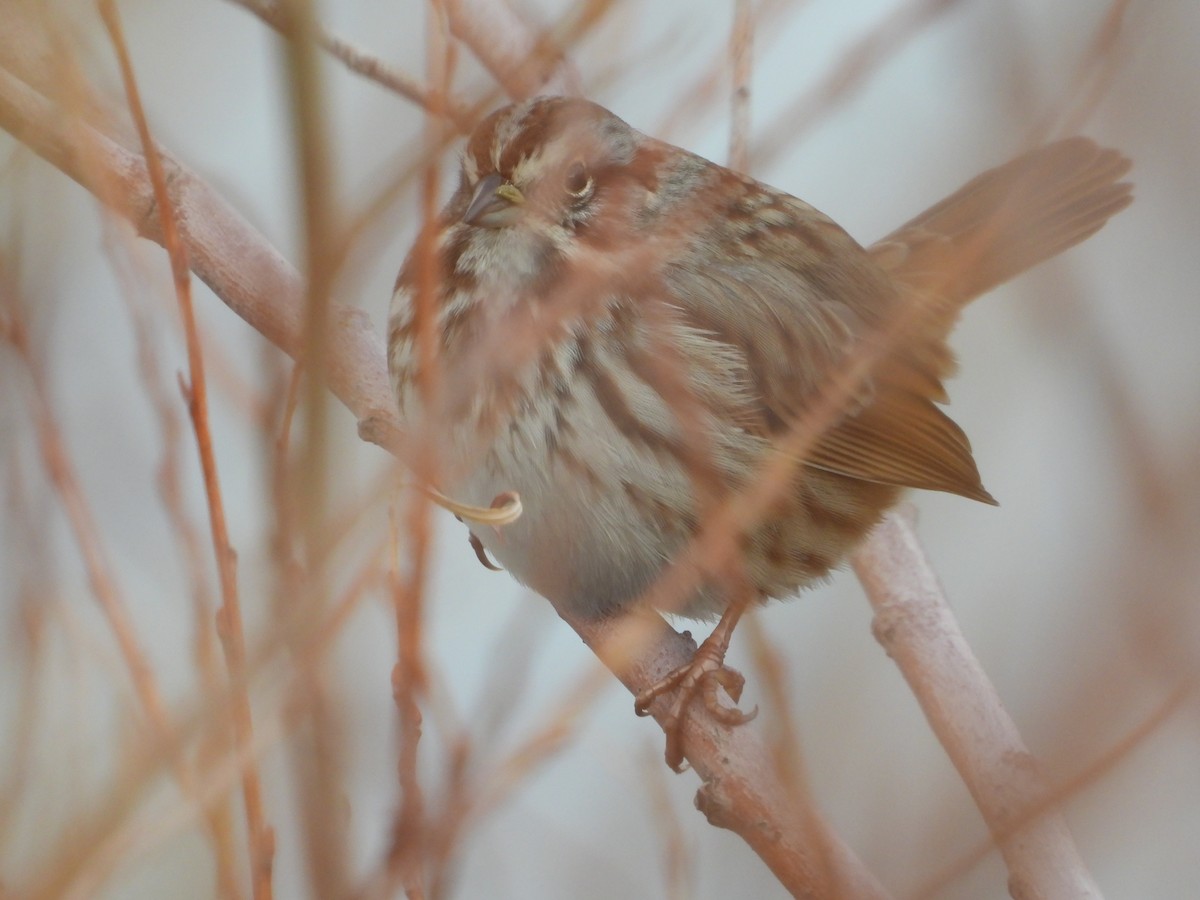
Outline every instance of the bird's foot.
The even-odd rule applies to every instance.
[[[699,696],[710,715],[728,728],[744,724],[757,716],[757,706],[748,713],[722,704],[716,690],[721,687],[735,704],[740,700],[745,680],[740,673],[723,663],[729,641],[714,631],[699,647],[691,660],[637,695],[635,699],[635,713],[640,716],[649,715],[651,706],[656,699],[674,693],[669,708],[659,721],[666,735],[665,761],[676,772],[682,771],[683,755],[682,732],[692,700]]]

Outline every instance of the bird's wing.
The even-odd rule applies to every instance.
[[[886,276],[845,232],[817,212],[805,207],[796,229],[780,229],[756,237],[753,251],[729,261],[700,240],[695,251],[667,269],[668,288],[689,327],[734,350],[743,362],[742,371],[730,376],[748,382],[748,409],[725,412],[750,423],[745,426],[770,441],[794,425],[827,386],[826,380],[886,327],[888,315],[901,302]],[[934,366],[901,350],[885,353],[857,394],[806,456],[804,464],[867,481],[951,492],[986,502],[994,502],[982,486],[965,434],[935,404],[945,396]],[[788,209],[797,209],[799,202],[787,198]]]

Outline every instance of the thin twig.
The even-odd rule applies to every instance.
[[[928,25],[937,18],[959,4],[963,0],[910,0],[891,13],[873,29],[845,52],[839,62],[819,84],[799,97],[776,118],[774,126],[751,148],[750,163],[754,168],[766,166],[786,148],[794,147],[797,141],[823,118],[842,106],[850,94],[865,85],[870,75],[879,70],[885,62],[899,52]]]
[[[220,701],[222,686],[221,661],[213,626],[214,612],[203,540],[186,511],[183,494],[181,453],[183,427],[179,419],[178,398],[164,386],[156,347],[159,337],[153,330],[148,311],[134,302],[135,283],[115,246],[109,251],[116,261],[115,267],[127,298],[136,338],[138,365],[144,387],[160,425],[163,451],[156,478],[158,493],[185,564],[191,591],[193,615],[193,654],[200,677],[201,690],[214,709]],[[223,896],[238,900],[244,895],[238,875],[232,810],[228,801],[222,797],[208,812],[208,826],[215,842],[218,886]],[[221,721],[203,735],[197,754],[197,769],[201,780],[208,766],[225,757],[235,744],[231,724]]]
[[[431,505],[423,494],[413,491],[405,501],[404,530],[407,557],[403,577],[393,569],[392,592],[397,639],[397,660],[393,673],[393,697],[398,711],[401,734],[396,768],[402,795],[393,821],[391,842],[381,868],[385,887],[401,882],[410,898],[423,897],[431,879],[426,862],[429,833],[424,796],[417,770],[422,727],[420,707],[429,690],[423,643],[425,588],[429,572],[432,543]],[[418,334],[418,368],[429,375],[419,384],[422,402],[436,403],[440,385],[440,370],[436,363],[435,309],[437,252],[433,240],[438,208],[439,170],[437,155],[430,156],[421,181],[420,210],[422,221],[418,246],[413,250],[417,268],[414,302],[420,311]],[[454,72],[444,3],[430,3],[425,26],[427,53],[427,78],[444,97]],[[438,484],[438,458],[435,446],[424,441],[415,457],[415,476],[419,484]],[[436,147],[447,138],[437,113],[426,117],[425,136],[427,147]]]
[[[647,786],[647,802],[658,833],[662,841],[663,860],[664,894],[669,900],[683,900],[694,895],[693,882],[694,854],[687,840],[683,824],[678,816],[667,786],[667,780],[672,774],[662,766],[657,753],[646,753],[644,767]]]
[[[1069,135],[1078,133],[1094,113],[1105,96],[1118,70],[1121,57],[1120,52],[1124,47],[1124,28],[1131,0],[1113,0],[1076,67],[1068,87],[1064,90],[1063,95],[1030,130],[1028,144],[1038,144],[1052,134]]]
[[[6,577],[14,587],[14,609],[6,611],[4,625],[6,653],[20,662],[19,679],[8,687],[17,699],[15,714],[10,720],[5,769],[0,779],[0,847],[8,847],[19,818],[17,811],[29,802],[36,781],[37,741],[42,726],[53,705],[47,701],[50,669],[45,665],[47,646],[45,621],[46,613],[38,583],[46,573],[59,570],[52,562],[51,542],[45,540],[46,510],[34,511],[43,504],[33,505],[29,480],[25,478],[20,454],[14,453],[7,458],[4,470],[7,492],[6,512],[12,521],[30,523],[23,540],[13,541],[7,549],[21,553],[29,566],[18,573],[10,569]],[[0,341],[5,339],[7,319],[0,319]],[[214,833],[219,863],[221,839]]]
[[[334,307],[332,297],[337,270],[333,248],[341,214],[336,204],[334,150],[328,127],[327,85],[321,71],[315,1],[295,0],[289,4],[289,25],[282,64],[286,79],[297,176],[296,191],[302,205],[303,312],[300,324],[302,375],[299,406],[303,424],[295,466],[289,469],[288,495],[293,498],[304,576],[295,602],[297,621],[317,621],[325,615],[330,594],[330,538],[328,527],[330,476],[330,435],[326,383],[334,342]],[[329,697],[324,659],[293,645],[293,655],[298,668],[297,701],[306,724],[308,744],[296,743],[292,757],[301,802],[305,862],[314,894],[323,897],[343,897],[349,888],[347,835],[340,825],[342,806],[343,735]]]
[[[467,45],[512,99],[519,99],[541,93],[579,94],[579,77],[566,59],[561,44],[548,35],[538,38],[528,22],[506,3],[481,0],[446,0],[443,6],[452,35]],[[607,9],[611,0],[599,0],[601,7]],[[587,5],[597,5],[594,0]]]
[[[464,101],[447,94],[439,94],[438,89],[428,90],[414,78],[386,64],[376,56],[368,53],[321,27],[317,27],[313,33],[318,44],[352,71],[411,101],[431,114],[449,117],[459,134],[468,133],[477,116],[475,109]],[[293,34],[293,26],[286,6],[272,0],[228,0],[254,14],[289,40]]]
[[[234,694],[232,714],[235,738],[239,750],[254,744],[253,723],[248,694],[243,683],[245,672],[245,638],[237,586],[236,557],[229,538],[208,417],[207,389],[202,348],[199,341],[191,292],[191,276],[186,249],[180,238],[174,209],[167,192],[163,169],[148,126],[115,3],[110,0],[99,0],[99,10],[117,56],[129,108],[139,135],[171,265],[175,293],[183,319],[189,367],[189,382],[179,382],[191,417],[202,469],[211,528],[211,536],[219,577],[222,605],[218,613],[218,626],[232,682],[244,686]],[[253,757],[249,757],[242,775],[242,790],[246,816],[251,865],[251,885],[255,900],[269,900],[273,895],[271,875],[274,855],[274,835],[265,818],[259,774]]]
[[[194,774],[183,756],[180,736],[171,720],[148,659],[140,644],[125,598],[116,581],[101,538],[101,533],[85,498],[53,409],[45,376],[30,346],[25,328],[14,304],[10,309],[6,336],[30,375],[32,414],[43,461],[49,480],[59,496],[85,567],[91,591],[112,631],[153,737],[154,753],[169,760],[173,773],[188,798],[199,804],[199,789]],[[68,861],[54,874],[57,883],[64,886],[84,867],[89,855],[77,849],[63,858]]]
[[[706,114],[721,107],[718,98],[729,76],[729,66],[719,58],[688,87],[681,90],[665,116],[654,128],[653,134],[668,140],[679,128],[701,121]],[[768,48],[789,33],[783,21],[786,17],[795,16],[811,0],[758,0],[754,4],[752,17],[756,50]],[[749,166],[752,161],[748,154],[744,165]],[[739,171],[750,172],[747,167]],[[746,131],[747,140],[751,137]]]
[[[755,15],[753,0],[736,0],[734,7],[734,21],[730,41],[731,77],[731,117],[729,167],[737,171],[745,172],[749,163],[749,140],[750,130],[752,62]]]

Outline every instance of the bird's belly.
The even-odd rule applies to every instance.
[[[551,402],[528,404],[498,429],[482,451],[474,429],[459,442],[465,454],[474,434],[475,443],[464,476],[448,485],[455,499],[486,507],[505,491],[518,493],[524,512],[517,521],[499,528],[475,524],[469,526],[492,557],[512,575],[571,614],[589,617],[606,615],[634,604],[664,567],[688,542],[693,500],[689,478],[675,461],[633,445],[623,436],[585,391],[574,395],[566,409]]]
[[[594,618],[622,610],[640,601],[668,563],[677,558],[702,525],[692,475],[675,454],[630,435],[615,423],[585,384],[556,397],[528,389],[500,423],[484,430],[473,417],[458,430],[454,441],[460,476],[446,484],[455,499],[485,508],[506,491],[518,493],[525,511],[517,521],[499,528],[469,525],[491,556],[519,581],[551,600],[566,614]],[[821,578],[836,566],[896,499],[898,489],[801,466],[795,479],[774,497],[759,524],[738,541],[747,586],[759,599],[782,598]],[[721,572],[705,572],[691,582],[699,585],[682,597],[654,596],[655,606],[692,617],[710,618],[720,614],[729,602],[719,584],[731,583]],[[724,490],[735,492],[734,483],[747,484],[764,460],[764,444],[721,445],[723,477],[737,471]],[[704,509],[714,509],[731,495],[719,492]]]

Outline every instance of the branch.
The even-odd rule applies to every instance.
[[[823,897],[882,898],[889,895],[867,870],[782,775],[759,730],[749,724],[729,729],[705,714],[686,715],[682,728],[687,758],[703,783],[697,794],[696,805],[712,825],[735,831],[761,858],[781,882],[795,897]],[[559,613],[631,693],[636,694],[692,660],[696,647],[689,636],[674,631],[657,613],[637,612],[599,622],[573,619],[559,609]],[[650,710],[659,723],[669,704],[656,702]]]
[[[197,176],[160,148],[165,177],[194,272],[238,315],[273,344],[298,361],[303,345],[305,289],[298,272],[248,223]],[[0,125],[131,223],[139,235],[162,245],[163,238],[144,159],[94,128],[69,120],[69,114],[6,70],[0,68]],[[330,356],[325,374],[329,389],[361,420],[380,418],[396,425],[381,341],[364,312],[342,304],[333,304]]]
[[[914,533],[910,512],[889,514],[855,555],[852,563],[875,611],[873,633],[901,671],[982,814],[1009,870],[1009,890],[1013,898],[1099,898],[1101,894],[1084,866],[1061,812],[1046,802],[1051,793],[1037,765],[970,648],[944,598],[936,576]]]

